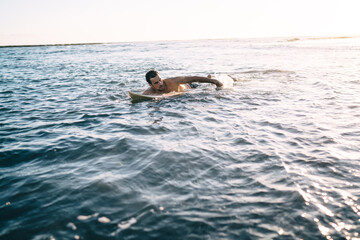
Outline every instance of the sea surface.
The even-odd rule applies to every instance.
[[[269,39],[241,39],[121,43],[86,45],[67,45],[0,48],[0,239],[29,240],[56,239],[296,239],[360,239],[360,38],[273,38]],[[204,84],[178,97],[155,101],[132,102],[127,91],[143,91],[148,87],[144,77],[146,72],[152,68],[157,69],[163,78],[178,76],[217,74],[228,74],[236,80],[233,89],[216,90],[214,85]]]

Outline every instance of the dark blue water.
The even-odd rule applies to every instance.
[[[19,47],[0,48],[0,239],[291,239],[359,239],[360,227],[360,40],[356,39],[329,39],[288,41],[283,39],[222,40],[132,43],[89,45]],[[185,75],[229,74],[236,79],[233,89],[215,90],[214,86],[206,84],[179,97],[158,101],[132,102],[126,91],[140,91],[148,88],[143,75],[151,68],[156,68],[164,78]]]

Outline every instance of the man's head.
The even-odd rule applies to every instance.
[[[151,88],[158,92],[159,91],[164,91],[165,89],[164,83],[163,82],[158,72],[154,70],[150,70],[152,71],[147,72],[145,78],[146,76],[146,80],[149,84]]]

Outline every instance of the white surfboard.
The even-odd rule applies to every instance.
[[[172,97],[178,96],[183,94],[185,92],[173,92],[167,93],[160,95],[144,95],[139,93],[135,93],[130,91],[128,91],[129,95],[133,101],[134,100],[138,101],[145,100],[159,100]]]

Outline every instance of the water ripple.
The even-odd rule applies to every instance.
[[[0,48],[0,183],[1,239],[298,239],[358,239],[360,206],[358,187],[360,180],[358,102],[359,85],[356,78],[360,73],[353,63],[359,61],[358,47],[345,44],[332,45],[327,42],[313,45],[301,39],[289,42],[271,39],[239,40],[215,40],[58,46],[42,46],[23,48]],[[145,70],[156,67],[164,78],[179,75],[206,75],[210,73],[228,73],[236,80],[233,89],[216,91],[212,85],[205,84],[179,97],[160,101],[131,102],[127,92],[136,89],[140,91],[149,86],[143,79]]]

